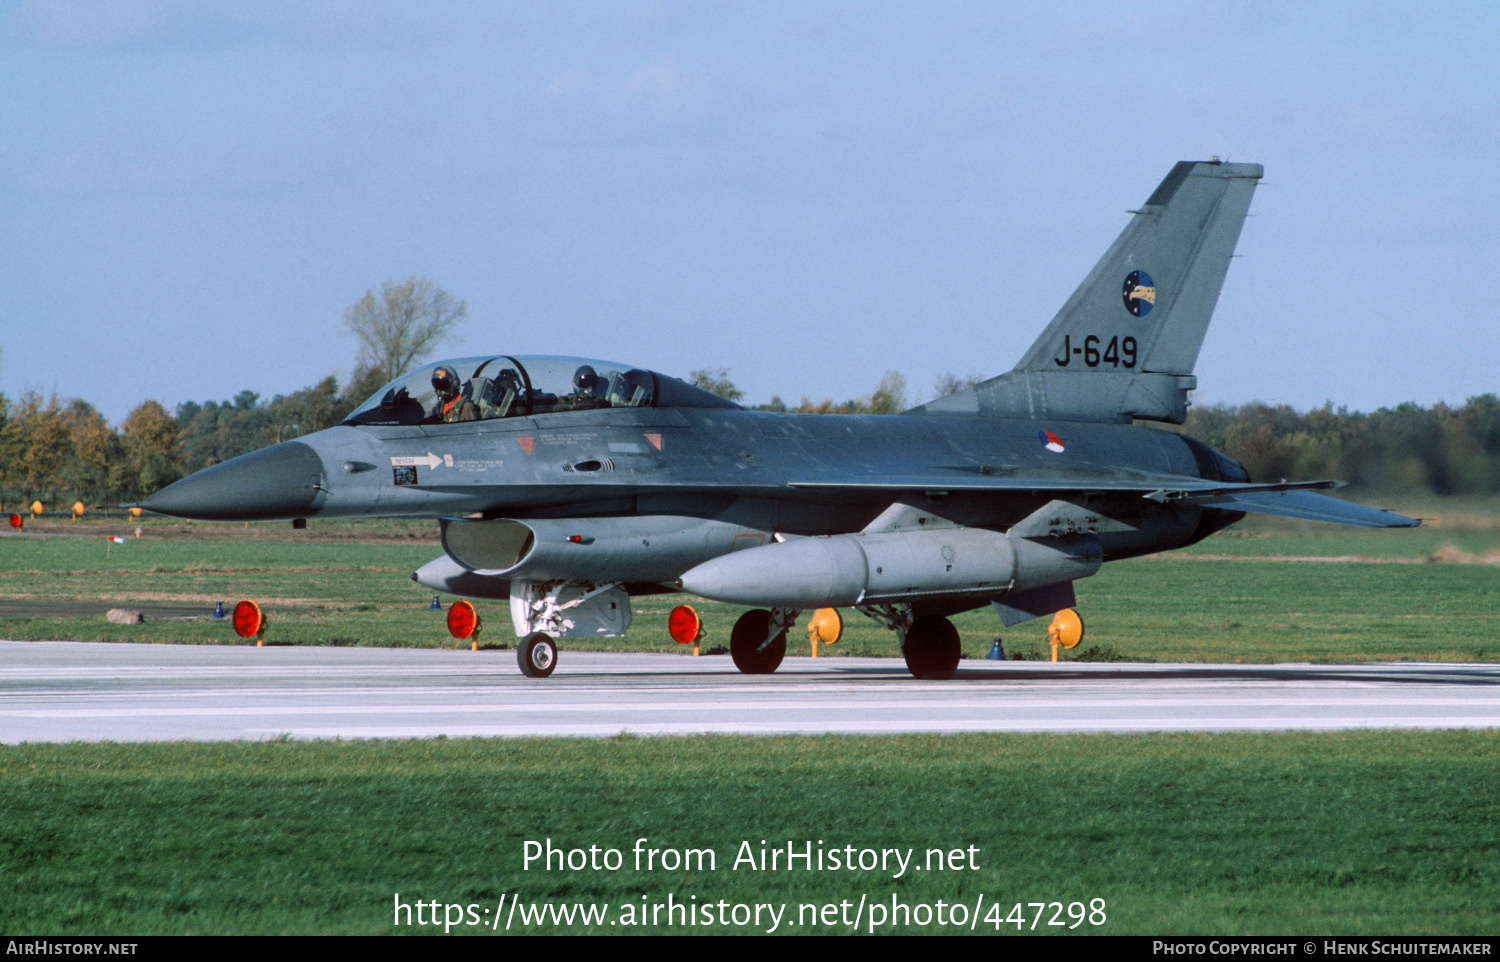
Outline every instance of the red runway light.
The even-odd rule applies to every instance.
[[[457,600],[449,608],[446,619],[448,629],[455,638],[462,639],[469,639],[479,627],[479,617],[474,607],[470,602],[463,600]]]
[[[669,635],[680,644],[691,644],[698,639],[701,621],[697,613],[690,605],[680,605],[673,609],[669,616]]]
[[[258,636],[263,630],[265,623],[264,616],[256,603],[249,600],[242,600],[235,606],[232,616],[232,622],[236,633],[242,637],[249,638]]]

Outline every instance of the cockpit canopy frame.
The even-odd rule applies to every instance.
[[[451,359],[427,364],[392,381],[363,403],[343,423],[347,425],[412,425],[479,421],[610,408],[653,407],[737,407],[737,405],[676,379],[625,364],[577,357],[489,355]]]

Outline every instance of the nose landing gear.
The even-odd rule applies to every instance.
[[[538,632],[527,637],[517,648],[519,667],[524,676],[532,678],[547,678],[556,667],[558,657],[557,647],[552,638],[544,633]]]

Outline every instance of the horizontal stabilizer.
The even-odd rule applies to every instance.
[[[1209,506],[1222,509],[1281,516],[1309,520],[1370,527],[1414,527],[1420,525],[1420,520],[1303,490],[1290,490],[1283,492],[1248,492],[1209,502]]]
[[[1329,480],[1303,482],[1255,483],[1238,483],[1200,488],[1174,489],[1163,489],[1146,495],[1147,499],[1165,503],[1171,501],[1184,501],[1207,502],[1212,501],[1223,495],[1240,495],[1257,492],[1270,492],[1281,493],[1304,490],[1322,490],[1343,487],[1345,482]]]

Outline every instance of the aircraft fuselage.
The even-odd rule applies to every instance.
[[[731,514],[755,528],[791,536],[858,532],[911,487],[952,523],[1005,529],[1052,499],[1056,491],[1012,492],[1002,497],[965,486],[1010,476],[1066,479],[1075,484],[1140,475],[1224,478],[1231,460],[1205,472],[1204,446],[1174,432],[1128,425],[960,417],[800,415],[725,409],[603,409],[478,422],[390,426],[339,426],[208,469],[151,498],[150,508],[162,513],[229,521],[379,516],[416,518],[683,515],[711,518]],[[1201,509],[1157,505],[1134,498],[1099,498],[1091,499],[1127,523],[1104,543],[1107,559],[1169,549],[1200,536]],[[290,464],[279,473],[255,470],[262,464]]]

